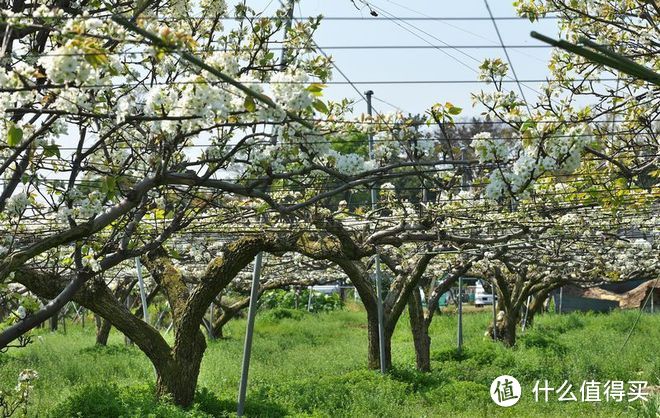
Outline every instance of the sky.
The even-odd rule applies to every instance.
[[[481,109],[473,108],[470,93],[490,87],[478,83],[380,84],[373,81],[476,81],[479,64],[486,58],[506,58],[491,20],[464,20],[402,21],[372,17],[367,8],[357,9],[350,0],[301,0],[295,11],[295,16],[312,16],[365,18],[362,20],[324,20],[316,34],[315,41],[324,51],[332,56],[337,66],[356,86],[360,93],[370,89],[374,91],[374,107],[377,112],[392,112],[398,108],[406,113],[422,113],[435,103],[448,101],[464,109],[463,116],[467,117],[480,114]],[[446,18],[468,17],[489,18],[484,0],[374,0],[370,2],[382,17],[427,17]],[[551,36],[557,36],[557,21],[552,19],[532,23],[525,19],[496,21],[505,45],[545,45],[528,36],[532,29]],[[544,80],[548,75],[547,64],[551,48],[508,49],[514,68],[520,80]],[[326,97],[336,100],[346,97],[361,100],[360,94],[349,85],[330,85],[326,90]],[[512,17],[516,15],[511,0],[488,0],[495,17]],[[338,46],[393,46],[422,46],[426,49],[331,49]],[[248,1],[254,9],[268,11],[277,6],[278,0]],[[524,83],[523,89],[527,99],[535,99],[539,83]],[[491,46],[491,48],[448,48],[446,46]],[[334,81],[345,82],[345,78],[335,70]],[[362,100],[355,110],[359,113],[367,108]],[[517,90],[516,83],[509,83],[505,88]]]
[[[459,118],[478,116],[482,109],[472,107],[471,92],[493,88],[482,83],[475,83],[479,64],[486,58],[506,58],[483,0],[369,0],[381,15],[398,18],[415,17],[453,18],[477,17],[485,20],[424,20],[402,21],[372,17],[367,8],[357,9],[350,0],[299,0],[294,16],[326,16],[315,35],[315,42],[328,54],[332,56],[336,65],[350,81],[355,82],[358,92],[349,84],[329,84],[324,93],[326,99],[335,100],[346,98],[355,100],[354,114],[366,113],[366,104],[363,99],[365,90],[374,90],[373,106],[376,113],[402,111],[406,114],[422,114],[434,104],[449,102],[464,109]],[[548,19],[533,24],[525,19],[496,20],[505,45],[544,45],[528,36],[531,30],[551,35],[557,35],[556,20]],[[547,64],[551,48],[544,47],[528,49],[508,49],[518,77],[522,80],[542,80],[548,75]],[[495,17],[516,17],[511,0],[487,0]],[[247,0],[248,5],[265,16],[271,16],[281,0]],[[422,46],[426,49],[332,49],[340,46]],[[378,81],[471,81],[467,83],[382,84]],[[525,83],[524,91],[527,99],[534,99],[539,83]],[[75,134],[65,139],[65,146],[74,148],[77,140]],[[335,69],[333,81],[345,83],[346,79]],[[445,48],[449,46],[492,46],[489,48]],[[202,148],[196,148],[190,151],[191,158],[195,158]],[[364,18],[359,20],[333,20],[337,17]],[[505,88],[518,90],[516,84],[508,83]],[[227,1],[230,7],[240,0]],[[207,144],[208,138],[204,137],[200,141]],[[441,46],[445,49],[435,49],[430,46]]]

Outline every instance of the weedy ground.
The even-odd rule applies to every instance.
[[[393,370],[385,377],[366,369],[366,315],[356,308],[328,313],[285,315],[266,312],[258,316],[251,364],[247,416],[388,417],[573,416],[660,416],[660,402],[655,396],[648,402],[559,402],[551,395],[549,402],[535,402],[531,391],[536,380],[547,380],[556,387],[566,380],[574,385],[573,392],[580,399],[579,387],[585,379],[604,383],[609,380],[644,380],[657,388],[660,384],[660,314],[643,314],[628,343],[622,348],[638,312],[614,312],[610,314],[548,314],[537,317],[533,327],[520,336],[517,346],[510,350],[483,337],[490,316],[487,312],[466,314],[464,318],[464,353],[458,357],[456,350],[456,315],[438,315],[431,326],[433,372],[424,375],[414,370],[414,354],[407,318],[402,318],[393,339]],[[138,348],[125,345],[121,334],[113,331],[108,347],[94,347],[94,328],[68,324],[67,333],[38,332],[32,345],[0,355],[0,390],[13,390],[19,371],[30,367],[39,373],[29,405],[29,416],[136,417],[202,417],[235,415],[245,322],[238,319],[227,326],[225,339],[210,342],[202,366],[196,403],[192,409],[185,411],[153,398],[153,368]],[[523,399],[511,408],[500,408],[490,400],[489,389],[492,379],[503,374],[513,375],[523,386]]]

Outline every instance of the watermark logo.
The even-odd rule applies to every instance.
[[[647,401],[649,396],[647,381],[627,381],[610,380],[603,382],[593,380],[583,381],[579,387],[574,388],[573,384],[566,380],[559,386],[551,386],[548,380],[537,380],[532,390],[535,402],[547,402],[550,400],[556,400],[560,402],[622,402]]]
[[[496,378],[492,383],[490,387],[490,393],[491,397],[496,404],[503,407],[509,407],[514,405],[521,399],[522,391],[520,384],[516,378],[508,375],[503,375]]]

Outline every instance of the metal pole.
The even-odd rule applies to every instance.
[[[142,266],[139,257],[135,257],[135,261],[138,280],[138,284],[141,298],[143,315],[143,319],[145,323],[149,324],[149,318],[146,293],[144,282],[142,274]],[[157,381],[158,375],[155,365],[151,364],[153,369],[155,378]]]
[[[251,352],[254,327],[258,301],[258,294],[263,254],[260,251],[255,258],[249,305],[248,316],[242,364],[241,378],[239,386],[239,390],[237,412],[237,416],[242,417],[244,413],[249,367]],[[288,31],[291,27],[294,12],[295,0],[290,0],[289,7],[282,44],[283,48],[280,60],[280,70],[283,70],[286,65],[286,43]],[[273,145],[277,140],[277,128],[274,128]]]
[[[282,51],[280,59],[280,69],[284,70],[288,63],[287,61],[288,49],[286,43],[288,31],[291,29],[294,11],[295,4],[295,0],[289,0],[287,14],[287,18],[285,23],[283,40],[282,47]]]
[[[559,293],[559,314],[562,314],[562,310],[563,296],[563,287],[561,287]]]
[[[213,328],[214,318],[214,303],[212,302],[209,307],[209,321],[208,336],[210,340],[214,340],[215,336]]]
[[[382,284],[379,253],[375,254],[375,281],[377,297],[377,312],[378,322],[379,344],[380,370],[384,375],[387,371],[385,360],[385,350],[384,317],[382,291]],[[374,93],[371,89],[365,92],[367,104],[367,112],[370,117],[373,114],[372,97]],[[371,198],[372,210],[376,211],[377,205],[377,191],[374,185],[371,189]],[[370,159],[374,160],[374,139],[373,134],[369,133],[369,153]]]
[[[136,267],[140,294],[142,304],[143,316],[143,320],[147,323],[149,323],[149,318],[147,306],[147,299],[145,291],[145,287],[142,275],[142,268],[141,263],[139,257],[136,257],[135,260]]]
[[[240,417],[244,415],[244,410],[247,386],[248,375],[253,336],[254,326],[257,308],[259,284],[262,261],[262,254],[260,251],[255,258],[249,305],[248,318],[244,347],[242,366],[241,377],[239,388],[239,392],[237,414]]]
[[[462,353],[463,337],[462,309],[462,277],[459,277],[458,303],[458,333],[457,340],[458,338],[457,346],[457,350],[459,357]]]
[[[529,307],[531,296],[530,294],[527,299],[525,314],[523,320],[522,328],[522,332],[524,332],[526,328],[526,325],[529,311]]]
[[[492,314],[493,312],[493,340],[497,342],[497,320],[496,293],[494,284],[491,284],[492,289],[493,303]]]
[[[380,368],[382,374],[386,374],[387,370],[385,356],[385,346],[384,323],[383,297],[382,294],[382,284],[380,262],[379,254],[376,254],[375,263],[376,286],[377,294],[377,310],[379,325],[378,329],[379,333],[379,346]]]
[[[126,296],[125,304],[127,309],[130,311],[132,307],[132,297],[129,292]],[[125,334],[124,333],[125,341],[125,345],[132,345],[132,342],[130,338]]]
[[[470,181],[471,173],[469,173],[467,165],[463,165],[463,172],[461,177],[462,189],[462,190],[467,191],[470,189]],[[461,159],[462,161],[466,161],[468,159],[467,154],[467,146],[463,145],[462,145],[460,149],[461,149]]]
[[[650,305],[651,313],[654,313],[654,301],[655,291],[655,287],[654,285],[651,289],[651,303]]]
[[[307,311],[309,312],[311,311],[312,301],[312,296],[313,298],[312,291],[312,287],[310,286],[308,286],[308,294]]]
[[[69,307],[69,304],[67,304],[62,316],[61,316],[63,328],[63,331],[65,335],[67,334],[66,325],[66,315],[68,311]]]

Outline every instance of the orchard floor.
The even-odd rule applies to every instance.
[[[483,334],[490,315],[486,312],[466,314],[464,318],[464,357],[456,357],[456,315],[437,315],[432,327],[432,373],[423,375],[414,370],[414,355],[407,318],[401,319],[393,340],[394,371],[386,378],[366,369],[366,315],[356,309],[322,314],[305,314],[299,319],[278,319],[271,313],[260,314],[257,321],[248,397],[248,416],[388,417],[575,416],[660,416],[660,400],[654,396],[648,403],[632,402],[558,402],[552,394],[549,402],[535,402],[531,391],[535,381],[548,379],[551,386],[558,387],[565,379],[573,384],[576,397],[580,399],[579,388],[583,381],[642,380],[657,388],[660,384],[660,314],[643,314],[629,342],[621,348],[638,312],[614,312],[608,315],[582,314],[559,315],[549,314],[538,317],[534,327],[521,336],[516,349],[508,349],[485,339]],[[228,324],[225,339],[209,343],[199,379],[199,402],[193,411],[182,411],[170,405],[156,404],[152,397],[153,368],[137,348],[125,346],[121,335],[113,331],[108,348],[94,347],[94,328],[68,325],[67,333],[41,333],[29,347],[0,355],[0,390],[13,390],[18,373],[25,368],[35,369],[39,374],[29,406],[29,416],[63,416],[82,411],[80,416],[234,416],[245,322],[241,320]],[[498,407],[489,397],[489,388],[493,378],[503,374],[513,375],[521,382],[523,393],[521,401],[509,408]]]

